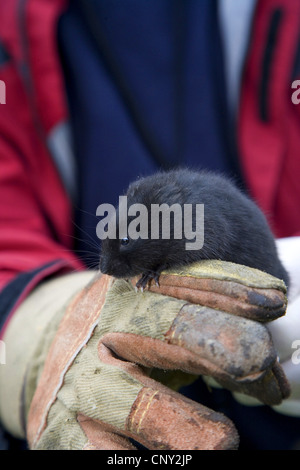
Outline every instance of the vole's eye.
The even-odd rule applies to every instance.
[[[129,238],[127,237],[125,237],[121,239],[121,245],[125,246],[129,244]]]

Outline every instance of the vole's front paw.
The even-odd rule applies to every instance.
[[[160,272],[154,271],[149,271],[145,273],[143,273],[143,274],[136,284],[136,289],[138,290],[139,288],[142,292],[147,286],[149,282],[150,283],[152,279],[153,279],[155,283],[159,288],[159,280]]]

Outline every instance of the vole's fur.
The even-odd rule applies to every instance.
[[[288,284],[288,276],[278,257],[274,238],[264,215],[254,202],[240,191],[233,183],[223,176],[208,172],[198,172],[185,169],[166,172],[160,172],[148,177],[139,179],[130,185],[127,192],[128,206],[137,203],[145,205],[150,215],[151,204],[161,204],[165,203],[170,206],[175,203],[183,204],[204,204],[204,246],[198,250],[186,250],[186,238],[176,239],[150,239],[151,221],[149,216],[149,239],[130,240],[126,246],[122,246],[121,239],[113,240],[107,239],[102,242],[102,249],[100,261],[100,268],[102,272],[118,277],[130,277],[145,274],[140,284],[144,286],[151,277],[157,279],[163,269],[177,267],[204,259],[218,259],[236,263],[259,269],[283,280]]]

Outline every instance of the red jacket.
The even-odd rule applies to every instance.
[[[14,310],[17,305],[40,280],[51,274],[85,268],[72,251],[72,205],[46,144],[47,137],[54,127],[68,118],[68,114],[61,70],[56,47],[56,23],[67,2],[63,0],[0,0],[0,41],[5,50],[0,67],[0,79],[6,83],[6,103],[0,105],[0,289],[17,284],[19,279],[23,279],[14,296],[5,305],[6,313]],[[292,81],[300,76],[299,32],[300,28],[300,2],[293,0],[263,0],[258,2],[255,14],[250,44],[244,69],[238,121],[240,156],[245,179],[251,194],[266,214],[276,236],[282,237],[300,234],[300,155],[300,107],[292,103]],[[29,277],[19,275],[31,272]]]
[[[287,237],[300,234],[300,105],[292,104],[292,82],[300,76],[300,2],[289,0],[263,0],[258,2],[255,14],[251,41],[243,77],[239,119],[239,131],[240,153],[246,181],[253,197],[258,203],[268,218],[274,233],[278,237]]]
[[[67,109],[63,86],[62,75],[56,50],[55,37],[55,27],[58,16],[67,2],[60,0],[32,0],[25,2],[17,0],[0,0],[0,40],[8,53],[8,60],[0,67],[0,79],[4,81],[6,86],[6,104],[0,105],[0,281],[0,288],[4,288],[11,281],[15,280],[20,273],[33,272],[16,291],[15,302],[5,300],[9,310],[14,308],[41,279],[51,274],[84,268],[72,251],[72,206],[46,145],[46,136],[56,124],[66,119]]]

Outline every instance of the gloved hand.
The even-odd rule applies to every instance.
[[[149,291],[135,293],[134,283],[124,280],[115,280],[107,276],[97,276],[69,302],[53,314],[53,304],[64,296],[56,294],[57,287],[62,288],[62,280],[51,281],[40,287],[23,305],[12,320],[5,337],[8,357],[16,364],[23,361],[22,372],[13,376],[8,364],[0,379],[1,383],[0,414],[6,427],[20,434],[25,427],[31,449],[133,449],[128,436],[150,449],[230,449],[238,446],[238,436],[233,424],[224,416],[188,399],[153,379],[158,369],[211,376],[227,388],[249,394],[268,404],[280,403],[288,394],[289,389],[276,355],[269,333],[264,323],[284,314],[286,303],[285,288],[283,282],[259,271],[233,264],[215,261],[199,263],[183,270],[161,274],[159,287],[151,286]],[[31,335],[25,331],[23,342],[18,333],[25,324],[31,326]],[[38,317],[34,306],[41,305],[36,296],[42,296],[44,306]],[[18,380],[19,387],[9,387],[11,380]],[[22,410],[21,416],[13,415],[12,408]],[[176,385],[184,384],[184,380],[180,374]],[[52,306],[45,298],[50,291]],[[17,339],[19,354],[14,352]],[[64,282],[74,284],[72,277]],[[13,389],[20,391],[12,396]]]

